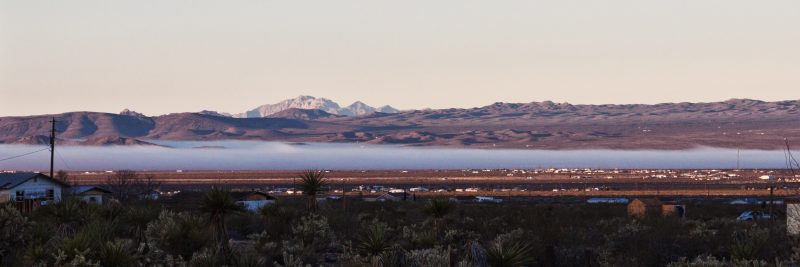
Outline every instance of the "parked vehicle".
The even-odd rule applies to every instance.
[[[767,220],[772,219],[772,215],[768,213],[764,213],[756,211],[745,211],[737,217],[736,221],[744,221],[763,220]]]

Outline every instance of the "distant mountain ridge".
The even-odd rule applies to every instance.
[[[346,107],[342,107],[337,103],[325,98],[318,98],[311,96],[300,96],[295,98],[286,100],[273,104],[266,104],[245,112],[233,115],[233,117],[242,118],[260,118],[267,117],[285,110],[292,109],[320,110],[330,114],[348,116],[358,116],[374,112],[391,113],[396,113],[398,110],[388,105],[377,108],[372,107],[359,101],[357,101]]]
[[[349,108],[357,116],[334,114],[321,109],[328,107],[340,112],[341,108],[322,98],[306,98],[281,106],[281,110],[266,117],[238,118],[215,112],[178,113],[156,116],[148,116],[129,110],[117,114],[92,112],[70,112],[61,114],[14,117],[0,117],[0,144],[47,144],[51,118],[56,117],[59,144],[82,145],[150,145],[152,140],[258,140],[300,142],[350,142],[423,146],[536,149],[584,149],[589,148],[626,149],[684,149],[702,146],[727,148],[778,149],[782,147],[784,138],[800,141],[800,100],[767,102],[747,99],[733,99],[725,101],[705,103],[679,103],[615,105],[576,105],[550,102],[512,103],[495,103],[484,107],[414,110],[387,113],[356,103]],[[286,108],[292,104],[314,109]]]

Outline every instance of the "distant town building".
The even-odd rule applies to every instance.
[[[617,203],[620,204],[626,204],[630,201],[626,198],[589,198],[588,200],[587,198],[587,203],[596,204],[602,203],[609,204]]]
[[[390,202],[403,201],[408,199],[407,195],[401,194],[389,193],[385,193],[381,195],[373,198],[364,198],[363,200],[367,202]]]
[[[62,182],[40,173],[0,173],[0,204],[12,202],[23,212],[29,212],[40,206],[58,202],[62,199],[62,190],[70,186]]]
[[[231,196],[236,199],[236,203],[242,205],[249,211],[254,212],[266,205],[273,204],[276,202],[275,198],[271,196],[266,193],[257,191],[253,191],[251,192],[231,192]]]

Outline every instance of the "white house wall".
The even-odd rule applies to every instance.
[[[62,198],[62,187],[61,185],[50,180],[45,178],[40,178],[36,179],[31,179],[15,187],[8,190],[9,192],[8,200],[12,200],[16,195],[16,191],[25,191],[26,198],[31,195],[36,194],[42,194],[46,195],[46,191],[49,189],[53,189],[54,193],[54,201],[59,202]]]

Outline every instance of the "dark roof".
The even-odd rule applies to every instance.
[[[107,193],[112,193],[112,192],[103,188],[95,186],[77,186],[72,188],[72,193],[75,194],[81,194],[88,191],[95,190],[95,189],[102,192]]]
[[[0,173],[0,188],[5,189],[12,188],[17,186],[35,177],[48,179],[63,186],[68,187],[68,185],[56,179],[53,179],[46,175],[39,173]]]

